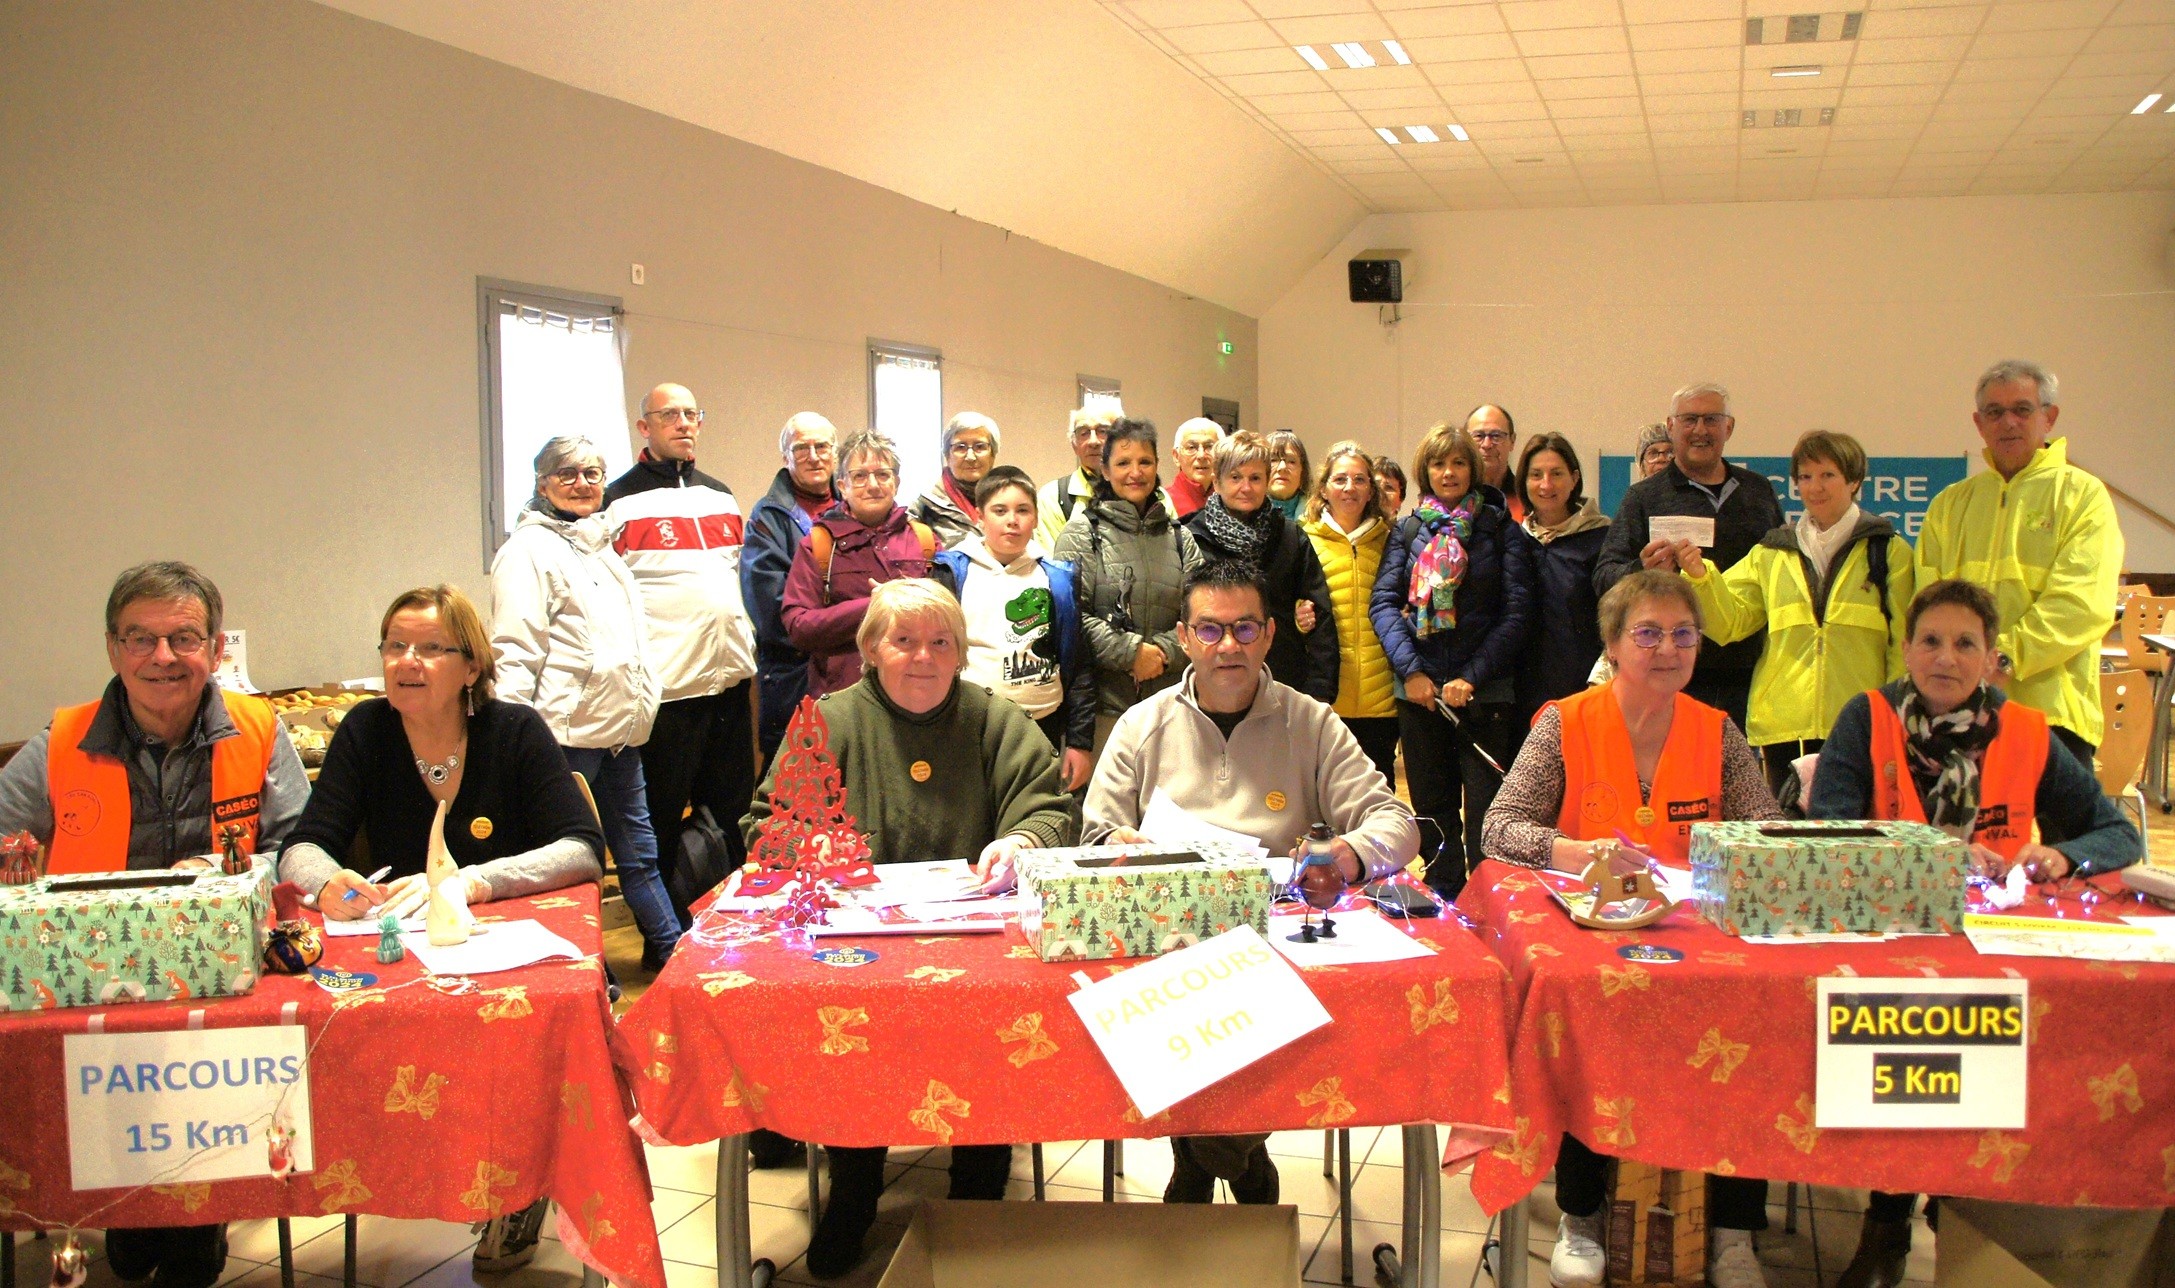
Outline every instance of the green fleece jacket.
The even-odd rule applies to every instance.
[[[819,699],[819,709],[828,726],[828,747],[845,787],[845,808],[868,839],[875,863],[973,858],[992,840],[1018,832],[1044,848],[1071,844],[1074,835],[1065,797],[1058,789],[1058,763],[1045,736],[1022,708],[979,685],[958,682],[950,698],[930,712],[911,716],[885,697],[875,674],[868,671],[856,684]],[[740,827],[751,848],[761,824],[770,816],[778,764],[775,760]],[[918,780],[915,766],[927,766]]]

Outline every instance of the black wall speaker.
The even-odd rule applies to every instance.
[[[1348,264],[1350,298],[1352,302],[1371,303],[1402,303],[1402,266],[1400,260],[1354,258]]]

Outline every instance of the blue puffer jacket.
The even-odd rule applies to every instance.
[[[1519,529],[1500,502],[1500,494],[1484,485],[1467,546],[1468,568],[1456,594],[1457,628],[1423,640],[1417,636],[1408,599],[1411,569],[1434,528],[1412,515],[1400,520],[1393,530],[1373,587],[1369,615],[1399,682],[1423,671],[1439,686],[1461,678],[1478,690],[1513,675],[1533,618],[1538,544]]]

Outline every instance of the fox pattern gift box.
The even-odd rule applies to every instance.
[[[1691,829],[1690,855],[1695,893],[1701,914],[1728,934],[1746,936],[1828,933],[1957,932],[1962,929],[1969,858],[1968,845],[1931,825],[1909,822],[1824,820],[1820,821],[1695,823]]]
[[[47,877],[27,885],[0,887],[0,996],[10,1011],[246,994],[255,988],[270,905],[272,865],[260,858],[249,872],[234,875],[153,870]]]
[[[1028,851],[1018,860],[1019,888],[1023,897],[1022,928],[1044,961],[1154,956],[1245,925],[1265,933],[1274,892],[1270,871],[1254,849],[1204,842],[1177,851],[1150,845],[1075,847]]]

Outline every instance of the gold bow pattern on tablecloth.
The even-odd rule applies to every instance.
[[[1997,1130],[1983,1133],[1974,1152],[1966,1163],[1975,1168],[1985,1168],[1989,1162],[1994,1164],[1991,1177],[1996,1183],[2008,1183],[2032,1147],[2028,1144]]]
[[[1519,1116],[1514,1118],[1512,1131],[1508,1138],[1494,1146],[1492,1153],[1517,1168],[1521,1174],[1530,1175],[1536,1171],[1543,1143],[1540,1133],[1534,1131],[1529,1117]]]
[[[962,976],[968,972],[962,968],[945,968],[929,964],[925,964],[908,973],[907,978],[913,980],[923,980],[933,983],[945,983]]]
[[[950,1144],[954,1131],[953,1124],[943,1115],[950,1113],[963,1119],[970,1115],[971,1104],[959,1097],[942,1082],[932,1079],[928,1085],[922,1105],[909,1113],[909,1120],[917,1128],[936,1136],[942,1144]]]
[[[1410,1023],[1413,1034],[1417,1035],[1438,1024],[1457,1024],[1460,1018],[1460,1008],[1455,998],[1453,981],[1447,979],[1435,980],[1433,1001],[1430,1001],[1426,987],[1416,983],[1407,990],[1406,997],[1410,1012]]]
[[[1727,1083],[1736,1069],[1750,1053],[1749,1043],[1732,1041],[1725,1038],[1717,1025],[1707,1030],[1700,1040],[1694,1054],[1686,1060],[1692,1068],[1703,1068],[1711,1061],[1714,1065],[1710,1080],[1717,1083]]]
[[[403,1065],[396,1068],[394,1080],[384,1099],[383,1110],[389,1113],[413,1112],[427,1122],[439,1110],[441,1089],[449,1080],[443,1075],[435,1072],[427,1075],[420,1087],[415,1085],[416,1065]]]
[[[2163,1188],[2171,1194],[2175,1194],[2175,1145],[2171,1145],[2160,1152],[2164,1163]]]
[[[2027,1041],[2029,1045],[2036,1045],[2040,1040],[2040,1031],[2042,1022],[2052,1009],[2052,1003],[2042,998],[2033,998],[2030,1007]]]
[[[497,989],[483,990],[483,996],[496,999],[479,1007],[478,1014],[484,1024],[488,1024],[501,1020],[510,1020],[528,1017],[534,1014],[534,1008],[526,996],[526,986],[517,985]]]
[[[372,1003],[383,1003],[386,999],[385,991],[381,989],[371,989],[333,994],[334,1013],[338,1014],[352,1008]]]
[[[603,1200],[602,1192],[593,1192],[590,1198],[584,1201],[578,1224],[582,1230],[584,1241],[593,1249],[599,1241],[613,1237],[617,1232],[616,1228],[601,1215]]]
[[[1322,1079],[1312,1089],[1297,1094],[1298,1103],[1303,1107],[1321,1106],[1321,1110],[1306,1121],[1309,1128],[1325,1128],[1348,1120],[1356,1115],[1356,1108],[1342,1091],[1340,1077],[1333,1076]]]
[[[1057,1044],[1042,1028],[1043,1016],[1042,1012],[1031,1012],[1018,1017],[1011,1025],[995,1030],[1000,1042],[1007,1045],[1017,1043],[1024,1044],[1020,1048],[1006,1052],[1007,1060],[1016,1068],[1023,1068],[1026,1064],[1055,1055],[1059,1049]]]
[[[737,1068],[731,1071],[722,1095],[722,1105],[727,1108],[746,1108],[753,1114],[762,1112],[771,1089],[764,1085],[746,1079]]]
[[[757,982],[751,974],[737,970],[699,973],[696,977],[707,995],[714,998],[729,990],[751,985]]]
[[[1746,964],[1746,953],[1730,951],[1702,950],[1699,958],[1700,964],[1742,967]]]
[[[9,1189],[28,1192],[31,1187],[31,1179],[27,1173],[13,1167],[0,1159],[0,1191]],[[15,1200],[5,1193],[0,1193],[0,1215],[7,1215],[17,1210]]]
[[[1793,1117],[1788,1114],[1778,1115],[1775,1128],[1801,1153],[1810,1154],[1816,1147],[1821,1131],[1814,1123],[1816,1114],[1815,1103],[1810,1095],[1801,1094],[1797,1097],[1794,1108],[1797,1116]]]
[[[348,1157],[321,1169],[311,1178],[313,1184],[321,1193],[321,1212],[328,1214],[345,1209],[369,1200],[374,1193],[359,1179],[357,1160]]]
[[[540,910],[559,909],[571,909],[581,906],[577,900],[564,896],[553,896],[536,901],[533,907]]]
[[[871,1050],[867,1037],[846,1033],[844,1029],[870,1024],[870,1018],[865,1007],[824,1006],[818,1009],[817,1018],[823,1030],[819,1049],[822,1054],[838,1056]]]
[[[2104,1077],[2087,1077],[2086,1082],[2089,1097],[2099,1110],[2100,1121],[2113,1119],[2118,1104],[2133,1115],[2141,1112],[2143,1105],[2137,1076],[2131,1064],[2126,1062]]]
[[[505,1199],[497,1191],[512,1187],[518,1179],[518,1174],[484,1159],[478,1162],[474,1181],[470,1188],[461,1195],[459,1200],[464,1206],[484,1211],[494,1217],[502,1214]]]
[[[1648,971],[1636,964],[1630,964],[1620,970],[1606,966],[1599,967],[1602,996],[1608,998],[1630,990],[1645,991],[1651,987],[1651,977]]]
[[[186,1213],[195,1213],[208,1201],[210,1190],[209,1183],[183,1183],[152,1186],[153,1192],[178,1201]]]
[[[1541,1025],[1544,1048],[1549,1058],[1560,1058],[1567,1023],[1566,1018],[1561,1011],[1548,1011],[1541,1016]]]
[[[1626,1096],[1611,1100],[1596,1094],[1593,1103],[1595,1116],[1606,1121],[1596,1124],[1594,1131],[1596,1143],[1626,1148],[1636,1144],[1637,1139],[1631,1125],[1631,1115],[1635,1106],[1634,1098]]]
[[[562,1110],[566,1116],[568,1124],[586,1130],[593,1129],[594,1121],[588,1084],[567,1081],[562,1084],[561,1096]]]
[[[1526,946],[1525,954],[1529,965],[1542,957],[1562,957],[1562,952],[1553,946],[1542,942],[1534,942]]]

